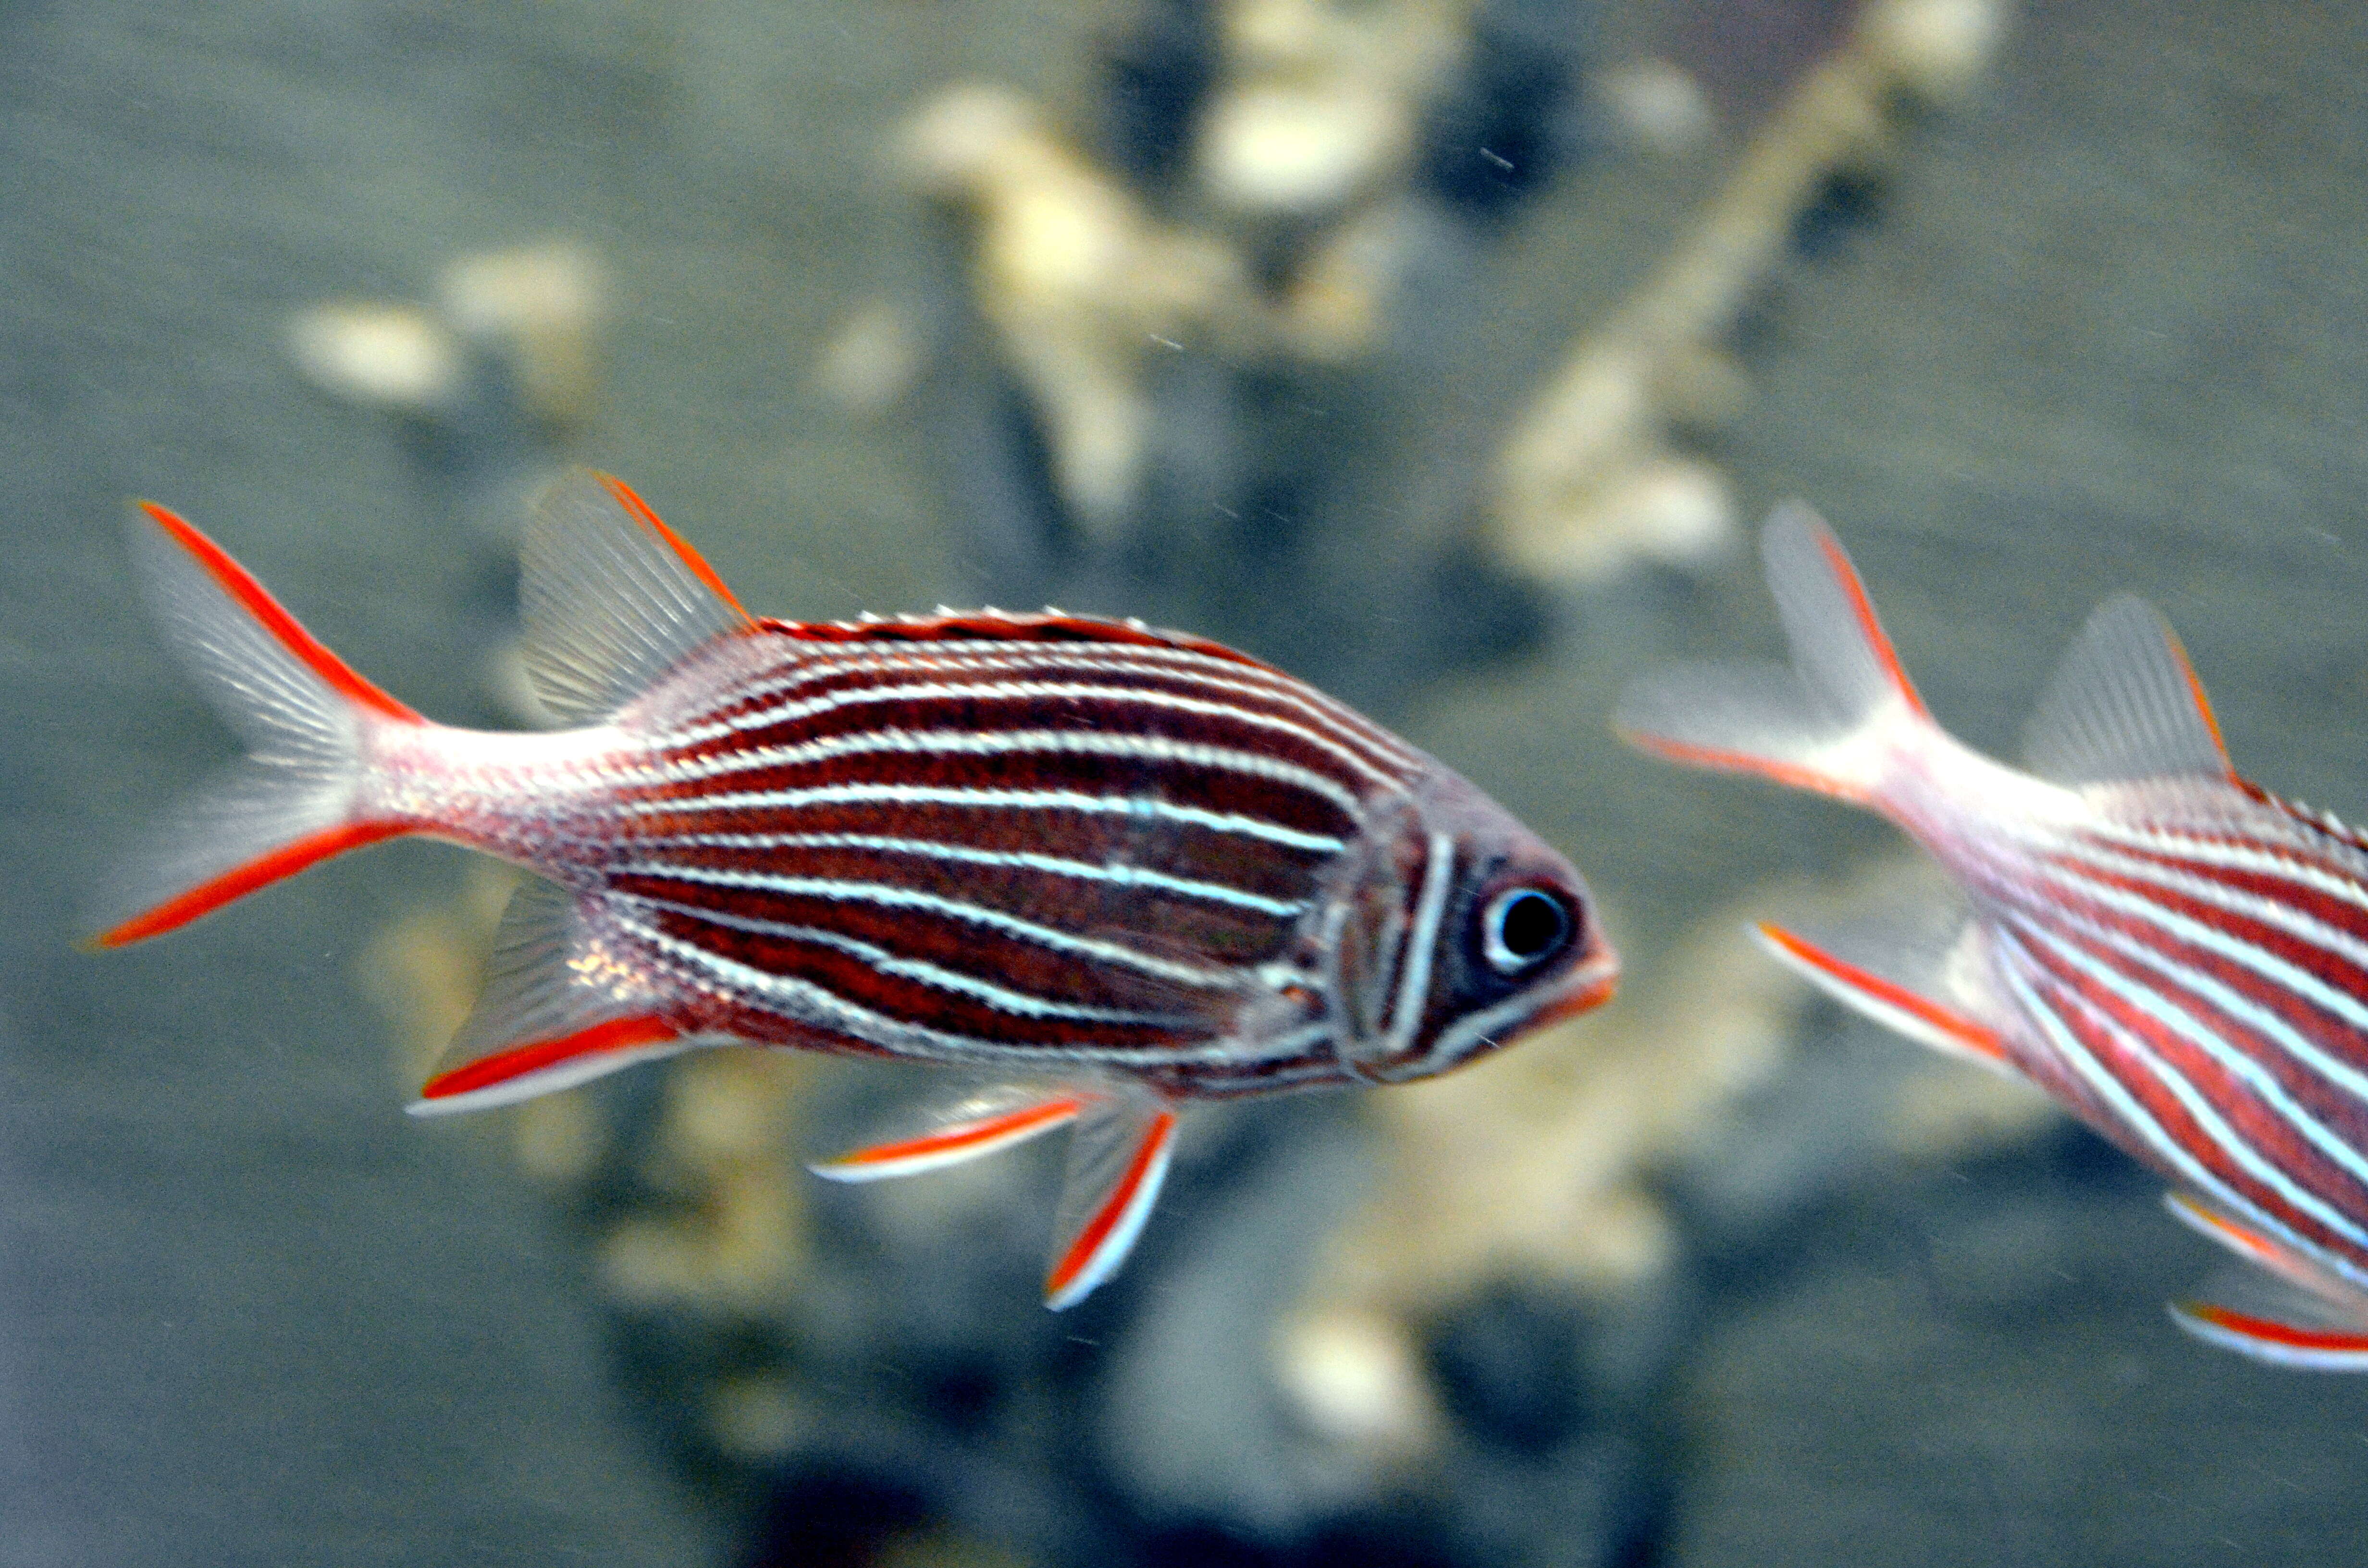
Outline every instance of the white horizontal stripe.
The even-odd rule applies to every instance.
[[[2099,1016],[2124,1041],[2126,1049],[2177,1099],[2201,1131],[2237,1166],[2271,1189],[2295,1212],[2306,1214],[2364,1252],[2368,1252],[2368,1233],[2311,1190],[2305,1189],[2235,1130],[2188,1077],[2139,1038]],[[2124,976],[2048,931],[2033,928],[2028,932],[2088,981],[2192,1040],[2199,1032],[2192,1019],[2157,994],[2131,984]],[[2317,1126],[2271,1084],[2261,1084],[2258,1071],[2249,1074],[2229,1060],[2226,1047],[2196,1040],[2216,1062],[2248,1080],[2283,1118],[2309,1132]]]
[[[1413,770],[1411,760],[1384,756],[1380,766],[1368,755],[1304,722],[1247,708],[1237,701],[1214,700],[1153,689],[1049,681],[1012,681],[997,683],[945,683],[875,684],[837,690],[814,698],[734,713],[730,718],[650,737],[649,744],[660,751],[680,750],[735,733],[776,727],[849,707],[904,701],[1051,701],[1141,707],[1230,721],[1287,735],[1326,753],[1378,785],[1399,788]],[[1344,732],[1314,705],[1294,694],[1212,680],[1201,683],[1238,697],[1289,702],[1337,734]],[[1345,732],[1359,743],[1366,737]]]
[[[1120,943],[1079,936],[984,906],[894,884],[690,866],[666,866],[642,873],[670,881],[910,910],[997,931],[1059,953],[1092,960],[1202,990],[1237,991],[1254,983],[1254,971],[1240,967],[1212,967],[1165,959]],[[705,917],[715,913],[702,906],[686,905],[688,912]],[[647,899],[655,896],[637,891],[630,896]]]
[[[2074,844],[2058,852],[2059,858],[2075,860],[2080,866],[2144,881],[2279,930],[2322,949],[2359,969],[2368,970],[2368,945],[2353,934],[2269,896],[2230,886],[2204,874],[2163,864],[2156,860],[2116,853],[2089,844]]]
[[[898,956],[875,944],[816,926],[766,920],[636,893],[638,903],[670,909],[717,926],[828,948],[860,959],[879,971],[983,1002],[997,1010],[1017,1016],[1154,1028],[1178,1028],[1189,1021],[1176,1017],[1134,1010],[1060,1002],[1030,993],[1019,991],[922,960]]]
[[[613,784],[621,790],[646,785],[696,782],[775,767],[794,767],[860,756],[1081,756],[1201,768],[1260,778],[1301,790],[1328,802],[1354,820],[1362,820],[1364,806],[1359,796],[1328,776],[1258,753],[1155,736],[1078,731],[909,731],[889,729],[831,736],[791,745],[755,748],[696,759],[663,760],[616,769]]]
[[[2368,1187],[2368,1155],[2317,1119],[2307,1109],[2291,1098],[2266,1066],[2233,1046],[2205,1019],[2198,1018],[2161,994],[2127,983],[2132,1002],[2175,1028],[2253,1088],[2280,1117],[2295,1126],[2314,1146]],[[2189,969],[2129,937],[2096,923],[2064,917],[2066,923],[2091,939],[2193,992],[2234,1024],[2314,1067],[2319,1053],[2277,1017],[2210,977]],[[2042,932],[2025,919],[2016,923],[2058,946],[2052,934]]]
[[[1134,887],[1244,908],[1280,918],[1293,918],[1309,907],[1307,900],[1288,901],[1249,892],[1224,884],[1189,879],[1120,862],[1092,863],[1030,852],[992,850],[943,842],[859,834],[717,834],[672,835],[634,840],[633,846],[642,851],[678,847],[754,851],[780,851],[842,849],[912,857],[987,868],[1018,869],[1126,887]]]
[[[620,905],[614,914],[620,928],[669,963],[734,1003],[772,1012],[790,1023],[833,1031],[886,1051],[914,1059],[1010,1067],[1022,1064],[1034,1074],[1062,1062],[1142,1070],[1168,1064],[1250,1066],[1266,1060],[1290,1060],[1321,1038],[1328,1025],[1307,1026],[1264,1042],[1233,1037],[1145,1046],[1085,1046],[989,1040],[905,1022],[860,1006],[818,983],[798,977],[770,974],[664,932]]]
[[[2205,865],[2283,881],[2368,912],[2368,883],[2311,858],[2299,845],[2280,846],[2263,840],[2237,842],[2203,837],[2186,833],[2102,824],[2093,835],[2099,841]],[[2347,842],[2343,846],[2348,859],[2361,859],[2360,852]]]
[[[2057,1058],[2096,1093],[2116,1121],[2153,1151],[2161,1166],[2197,1191],[2211,1195],[2235,1212],[2249,1216],[2283,1234],[2283,1229],[2228,1187],[2167,1133],[2112,1073],[2099,1062],[2050,1003],[2041,996],[2031,978],[2041,971],[2017,929],[1994,927],[1996,971],[2027,1018],[2034,1024]],[[2096,1020],[2111,1032],[2111,1024],[2100,1017]],[[2094,1018],[2095,1009],[2083,1007]]]
[[[2054,880],[2076,896],[2126,915],[2163,933],[2171,942],[2187,944],[2221,956],[2272,985],[2299,995],[2357,1030],[2368,1026],[2368,1009],[2277,956],[2207,924],[2180,915],[2145,898],[2092,881],[2059,867]],[[2368,1105],[2368,1074],[2337,1060],[2254,1004],[2245,1017],[2261,1019],[2264,1032],[2275,1031],[2281,1042],[2333,1085]],[[2192,972],[2182,964],[2178,971],[2185,976]]]
[[[814,787],[811,789],[702,795],[678,800],[641,800],[620,802],[619,810],[632,815],[700,814],[735,810],[793,810],[812,806],[865,803],[905,806],[941,805],[966,809],[1048,811],[1133,817],[1185,825],[1317,853],[1339,853],[1347,845],[1340,837],[1311,833],[1238,813],[1214,812],[1137,795],[1093,795],[1073,790],[1011,790],[959,787],[867,783]]]

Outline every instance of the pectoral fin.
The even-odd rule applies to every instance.
[[[487,983],[479,1002],[409,1109],[414,1115],[435,1115],[508,1104],[585,1082],[635,1063],[681,1052],[702,1041],[687,1037],[639,998],[620,996],[585,978],[600,966],[577,963],[590,940],[575,894],[553,884],[530,876],[512,897],[496,937]]]
[[[2173,1192],[2165,1199],[2173,1215],[2255,1267],[2215,1276],[2206,1288],[2209,1296],[2172,1302],[2169,1310],[2175,1323],[2199,1339],[2254,1359],[2299,1369],[2352,1372],[2368,1371],[2368,1294],[2290,1246],[2189,1195]]]
[[[2010,1071],[2008,1049],[1998,1032],[1959,1000],[1950,973],[1961,959],[1964,932],[1947,942],[1931,942],[1881,924],[1834,922],[1789,928],[1762,922],[1756,929],[1762,945],[1779,960],[1850,1007],[1934,1049]]]

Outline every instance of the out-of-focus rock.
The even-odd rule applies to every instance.
[[[462,336],[495,354],[513,369],[517,395],[529,416],[564,435],[581,429],[593,414],[598,391],[598,334],[609,310],[605,272],[590,250],[572,240],[553,239],[525,246],[463,256],[446,268],[438,287],[443,315]]]
[[[1095,535],[1109,539],[1122,531],[1139,497],[1152,434],[1154,405],[1149,379],[1152,361],[1193,348],[1236,344],[1257,323],[1241,266],[1223,244],[1156,221],[1133,195],[1050,128],[1033,103],[1008,89],[980,85],[951,89],[910,121],[904,137],[905,165],[916,186],[967,221],[971,296],[1009,369],[1026,389],[1043,428],[1055,487],[1074,520]]]
[[[925,347],[912,312],[883,299],[865,302],[848,313],[817,358],[811,376],[815,388],[851,413],[869,417],[883,415],[903,398],[922,372]]]
[[[432,417],[451,408],[464,394],[467,378],[466,347],[449,325],[420,307],[394,303],[361,302],[328,304],[301,310],[289,319],[286,347],[299,373],[317,388],[341,400],[416,418]]]

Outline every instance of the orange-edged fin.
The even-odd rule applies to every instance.
[[[409,1110],[416,1115],[436,1115],[506,1105],[582,1083],[631,1065],[677,1053],[706,1041],[685,1033],[643,997],[618,993],[599,980],[612,967],[585,960],[598,944],[575,892],[532,877],[514,895],[498,929],[484,992]]]
[[[414,1115],[434,1115],[494,1108],[566,1088],[635,1064],[680,1052],[689,1046],[667,1021],[655,1016],[638,1015],[609,1018],[566,1035],[525,1040],[429,1078],[410,1110]]]
[[[2276,1317],[2239,1312],[2215,1303],[2191,1301],[2172,1303],[2169,1309],[2174,1323],[2200,1340],[2256,1360],[2298,1370],[2358,1373],[2368,1372],[2368,1325],[2339,1326],[2283,1321]]]
[[[1932,723],[1872,607],[1863,585],[1831,530],[1804,506],[1789,502],[1774,510],[1762,534],[1766,575],[1791,645],[1791,666],[1681,665],[1653,672],[1630,685],[1614,715],[1614,730],[1642,749],[1690,766],[1762,774],[1787,785],[1871,804],[1895,753],[1907,735]]]
[[[673,552],[693,577],[715,597],[746,617],[747,612],[701,554],[659,517],[646,501],[624,481],[609,473],[595,472],[598,483],[624,510]]]
[[[351,823],[284,844],[98,933],[90,943],[99,949],[120,948],[176,929],[267,885],[293,875],[334,856],[406,833],[406,826],[396,822]]]
[[[319,682],[357,707],[398,722],[422,722],[420,715],[353,671],[346,663],[316,639],[222,548],[177,514],[154,503],[140,501],[137,508],[194,562],[222,596],[233,603],[291,659],[309,670]],[[151,575],[152,594],[165,587]]]
[[[368,812],[363,740],[372,726],[424,724],[418,714],[359,676],[315,639],[224,551],[190,524],[163,507],[142,503],[130,520],[129,551],[164,636],[248,749],[250,756],[211,788],[178,804],[97,889],[95,946],[119,947],[168,931],[329,857],[417,828],[417,824]]]
[[[705,560],[620,480],[587,470],[573,470],[548,486],[532,507],[521,544],[522,657],[541,701],[564,722],[588,724],[604,722],[697,652],[720,639],[749,635],[760,629]]]
[[[1055,1243],[1045,1285],[1046,1306],[1058,1312],[1077,1304],[1115,1273],[1137,1242],[1164,1182],[1172,1153],[1178,1117],[1168,1104],[1144,1095],[1121,1095],[1096,1104],[1079,1122],[1071,1148],[1067,1175],[1055,1223]]]
[[[2211,1281],[2211,1299],[2194,1299],[2170,1303],[2172,1320],[2195,1337],[2257,1360],[2301,1369],[2352,1372],[2368,1371],[2368,1291],[2284,1242],[2186,1192],[2167,1192],[2165,1204],[2175,1218],[2245,1261],[2250,1267],[2226,1271]]]
[[[2054,674],[2025,730],[2024,756],[2032,772],[2057,783],[2074,786],[2165,777],[2214,778],[2240,784],[2200,678],[2175,635],[2157,611],[2141,600],[2124,594],[2098,607]]]
[[[1012,1088],[972,1096],[931,1114],[929,1129],[917,1134],[879,1142],[809,1166],[814,1175],[839,1182],[861,1182],[931,1172],[1009,1148],[1075,1121],[1088,1103],[1086,1096],[1071,1090],[1056,1093]]]
[[[1952,949],[1930,949],[1867,927],[1831,926],[1812,936],[1761,922],[1755,930],[1764,948],[1784,964],[1855,1011],[1935,1049],[1996,1068],[2012,1069],[2008,1047],[1997,1030],[1958,1004],[1942,998]]]

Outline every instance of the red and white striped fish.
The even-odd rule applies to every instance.
[[[1686,764],[1755,772],[1872,808],[1891,818],[1947,869],[1971,903],[1926,940],[1895,922],[1760,932],[1773,954],[1846,1004],[1924,1042],[2024,1074],[2170,1183],[2173,1213],[2252,1263],[2221,1299],[2175,1304],[2174,1318],[2203,1339],[2272,1363],[2325,1369],[2368,1370],[2368,840],[2333,819],[2281,800],[2236,775],[2197,677],[2157,612],[2125,596],[2098,608],[2046,692],[2028,730],[2025,772],[1971,751],[1936,725],[1907,678],[1841,547],[1816,517],[1796,505],[1778,509],[1764,534],[1766,572],[1793,648],[1792,669],[1682,667],[1650,676],[1627,693],[1616,723],[1639,746]]]
[[[577,729],[497,734],[435,725],[352,672],[198,529],[155,506],[134,521],[133,552],[167,634],[252,752],[237,774],[174,818],[160,851],[131,870],[102,946],[164,933],[332,855],[403,834],[430,835],[496,855],[534,872],[506,915],[485,994],[413,1109],[430,1113],[507,1103],[693,1046],[743,1042],[946,1062],[1014,1082],[949,1107],[919,1133],[816,1167],[848,1181],[928,1171],[1075,1123],[1047,1301],[1065,1308],[1110,1276],[1133,1244],[1162,1181],[1184,1101],[1429,1076],[1610,996],[1618,967],[1574,868],[1457,775],[1307,685],[1215,643],[1126,622],[994,612],[811,625],[751,618],[702,560],[618,480],[578,472],[541,502],[524,540],[525,658],[545,703]]]

